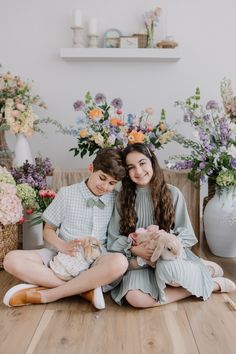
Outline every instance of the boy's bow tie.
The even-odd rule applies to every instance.
[[[96,200],[92,199],[94,198],[89,198],[87,201],[87,207],[93,207],[94,205],[101,209],[104,209],[105,205],[100,199]]]

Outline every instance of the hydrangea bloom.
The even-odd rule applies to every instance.
[[[12,184],[11,184],[0,182],[0,223],[4,225],[14,224],[18,222],[19,222],[23,215],[23,209],[21,204],[21,200],[17,197],[16,192],[16,187]]]

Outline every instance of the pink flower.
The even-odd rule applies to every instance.
[[[25,105],[24,105],[20,103],[18,103],[17,105],[16,103],[16,108],[20,111],[22,112],[25,111],[26,108]]]
[[[13,118],[20,116],[18,115],[20,114],[18,110],[14,110],[10,112],[12,113],[11,114]]]
[[[39,192],[39,196],[42,197],[48,196],[47,195],[47,190],[40,190]]]
[[[145,112],[149,115],[153,115],[154,113],[154,109],[151,107],[147,107],[145,110]]]

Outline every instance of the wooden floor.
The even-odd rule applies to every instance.
[[[36,305],[17,308],[8,308],[1,303],[0,308],[0,354],[21,354],[25,353],[46,354],[58,353],[69,354],[151,354],[165,353],[170,354],[193,354],[197,353],[206,354],[230,354],[236,353],[236,310],[230,302],[236,303],[236,291],[229,296],[225,294],[213,294],[209,300],[204,302],[193,298],[189,298],[173,304],[152,309],[139,310],[126,306],[120,307],[113,302],[107,293],[106,298],[106,309],[98,312],[88,303],[76,296],[46,305]],[[211,255],[205,243],[201,241],[202,249],[198,251],[200,256],[216,261],[224,267],[225,275],[236,281],[236,259],[217,258]],[[3,270],[0,273],[0,281],[1,285],[0,296],[2,298],[7,289],[18,282]]]

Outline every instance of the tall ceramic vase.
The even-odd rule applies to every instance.
[[[232,187],[231,188],[227,187],[229,188],[218,189],[218,187],[214,196],[208,203],[205,208],[204,213],[204,227],[205,233],[209,248],[214,255],[222,257],[236,257],[236,189]]]
[[[23,223],[23,231],[22,248],[25,250],[29,250],[41,248],[43,245],[43,223],[38,224],[36,225],[32,225],[31,221],[34,216],[33,214],[31,215],[26,215],[25,217],[27,221]]]
[[[22,166],[27,159],[29,163],[32,164],[34,163],[29,144],[27,138],[24,134],[20,133],[19,132],[16,136],[15,152],[14,165],[18,167],[18,166]]]

